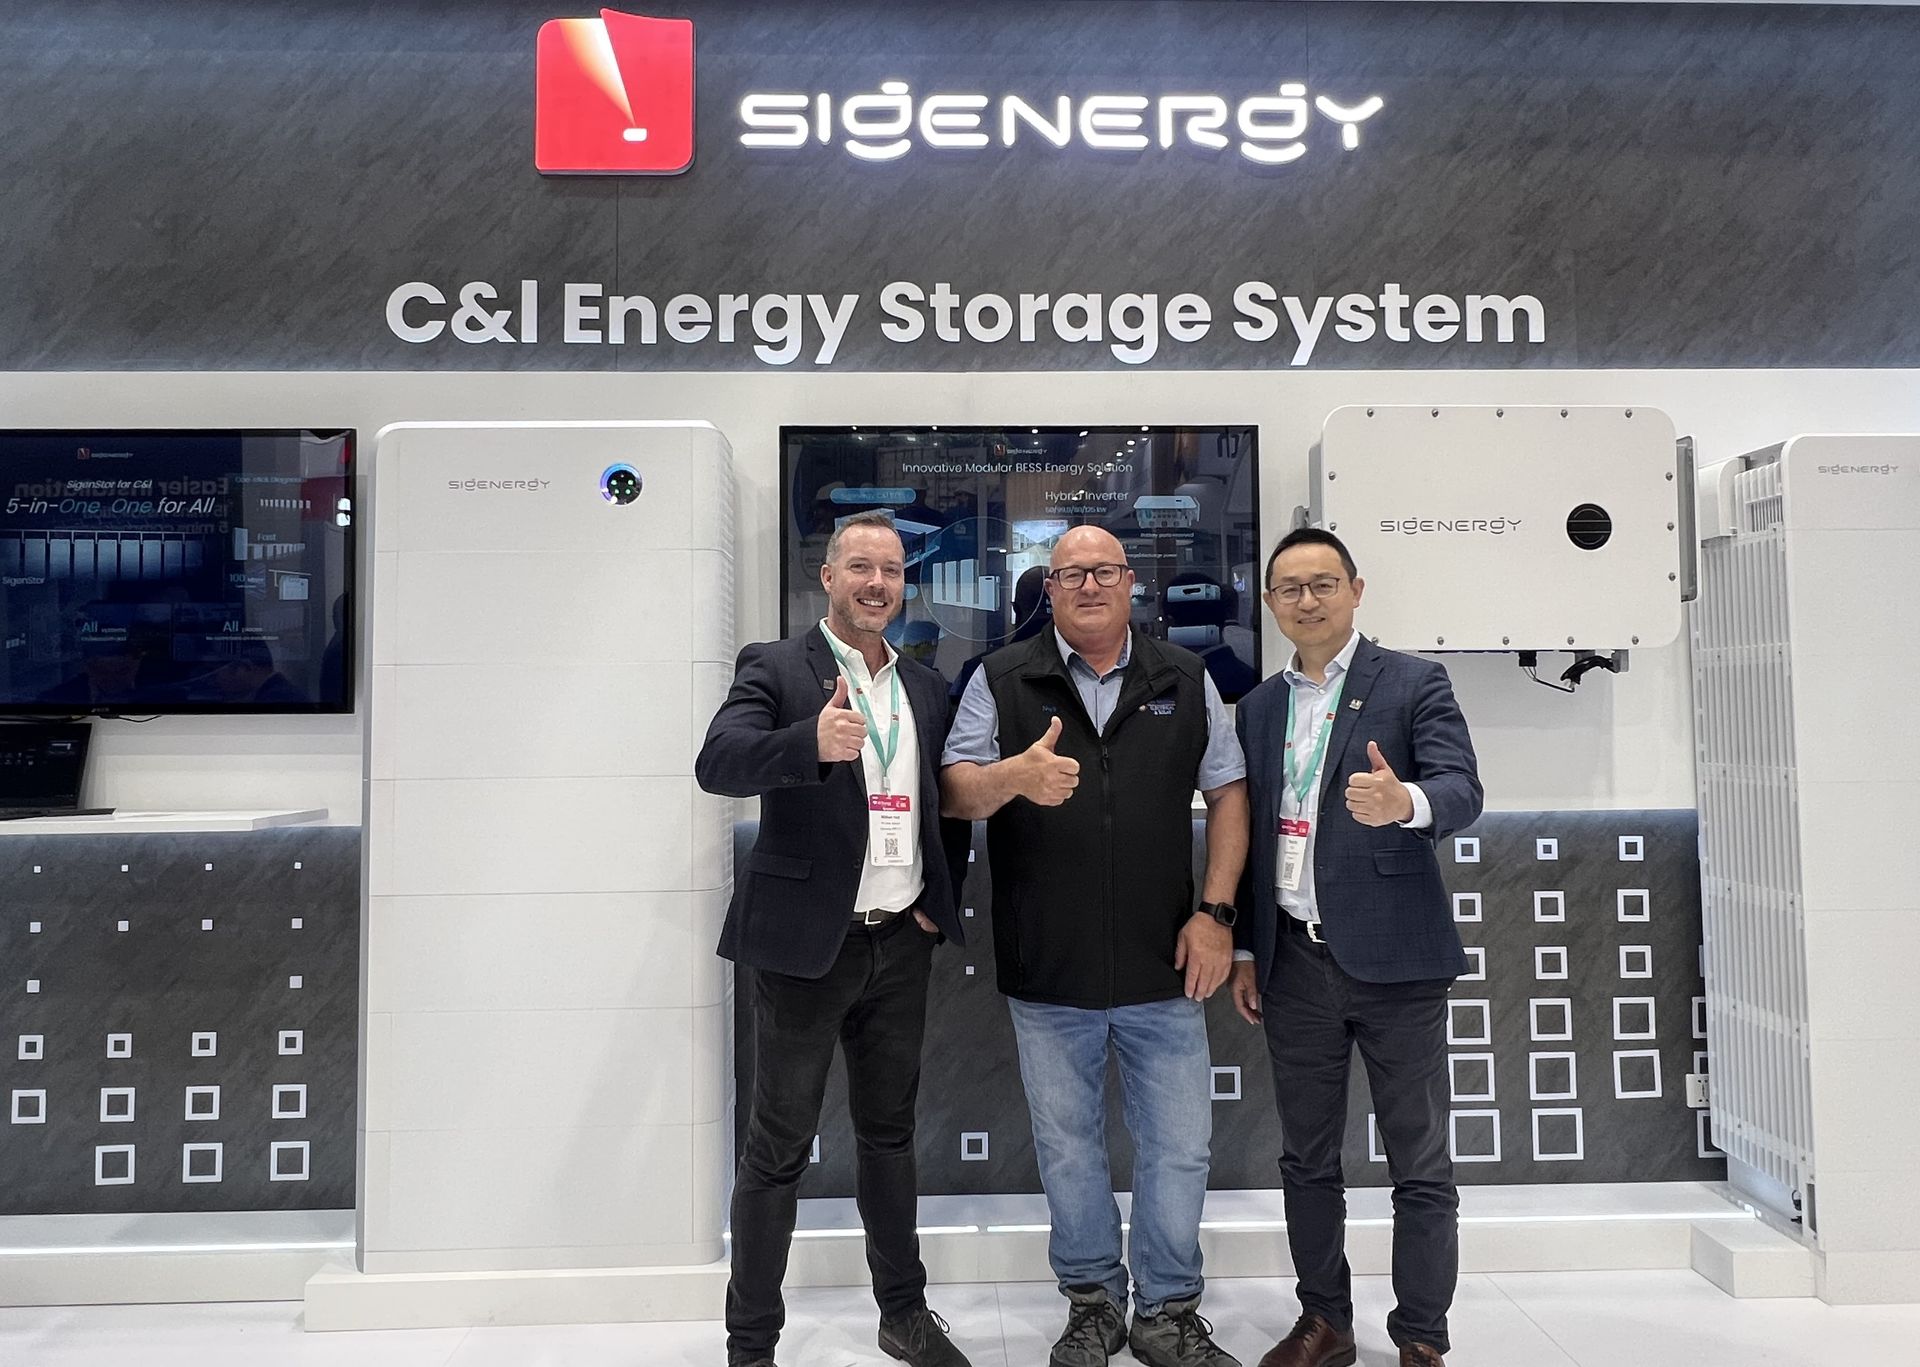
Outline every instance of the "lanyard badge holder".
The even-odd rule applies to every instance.
[[[1293,795],[1296,817],[1281,816],[1277,824],[1276,869],[1279,888],[1297,893],[1302,887],[1313,818],[1308,809],[1309,799],[1320,778],[1346,679],[1344,673],[1328,698],[1309,757],[1296,754],[1294,741],[1295,693],[1289,689],[1287,720],[1287,740],[1283,755],[1283,774],[1286,790]],[[1308,921],[1308,937],[1320,942],[1317,919]]]
[[[863,716],[880,765],[881,790],[868,796],[869,835],[868,840],[868,862],[878,867],[908,867],[915,861],[917,825],[914,819],[912,795],[891,791],[891,770],[898,752],[900,717],[899,667],[897,661],[890,674],[890,724],[884,741],[864,688],[857,684],[846,659],[835,646],[834,656],[846,674],[855,700]]]

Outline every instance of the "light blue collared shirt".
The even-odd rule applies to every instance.
[[[1292,695],[1292,729],[1289,738],[1295,754],[1310,755],[1327,720],[1327,703],[1333,690],[1348,673],[1361,636],[1357,629],[1336,657],[1328,664],[1324,683],[1317,683],[1298,670],[1298,655],[1283,673]],[[1276,890],[1281,907],[1298,920],[1309,922],[1320,920],[1315,891],[1313,857],[1320,825],[1316,819],[1309,829],[1300,886],[1297,891]],[[1303,812],[1318,813],[1326,776],[1324,765],[1303,803],[1296,799],[1291,786],[1284,782],[1285,766],[1279,765],[1282,780],[1279,810],[1282,818],[1294,819]],[[1409,829],[1424,829],[1432,824],[1431,804],[1417,783],[1406,783],[1414,808],[1412,817],[1401,825]],[[1265,833],[1278,844],[1278,832]],[[1276,848],[1276,879],[1280,867]]]
[[[960,698],[941,765],[968,762],[983,765],[1001,760],[996,705],[983,670],[976,669]],[[1204,793],[1245,777],[1245,759],[1224,704],[1210,676],[1203,676],[1209,738],[1195,778],[1195,786]],[[1095,730],[1104,731],[1120,695],[1131,656],[1131,631],[1113,668],[1102,676],[1055,631],[1053,637]]]

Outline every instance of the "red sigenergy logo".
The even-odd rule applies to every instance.
[[[547,174],[676,174],[687,170],[693,159],[693,26],[691,20],[650,18],[603,9],[598,19],[552,19],[540,27],[537,42],[535,156],[537,170]]]

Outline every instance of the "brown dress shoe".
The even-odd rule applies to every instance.
[[[1341,1331],[1323,1317],[1309,1313],[1301,1316],[1291,1332],[1262,1358],[1259,1367],[1350,1367],[1358,1360],[1355,1339],[1351,1331]]]
[[[1443,1355],[1436,1349],[1427,1344],[1414,1343],[1400,1345],[1399,1360],[1400,1367],[1445,1367]]]

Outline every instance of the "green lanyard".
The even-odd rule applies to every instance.
[[[1283,757],[1286,784],[1293,793],[1297,810],[1306,811],[1308,796],[1321,772],[1333,728],[1333,723],[1346,680],[1345,671],[1327,699],[1327,715],[1320,727],[1309,767],[1296,771],[1294,748],[1292,739],[1296,690],[1289,684],[1287,720],[1287,741]]]
[[[882,741],[875,716],[866,698],[866,690],[855,683],[847,658],[834,645],[833,652],[838,663],[845,670],[857,704],[863,715],[880,764],[883,791],[890,791],[890,770],[898,750],[899,726],[899,669],[896,661],[890,673],[891,695],[890,700],[891,710],[890,727],[887,741]]]

